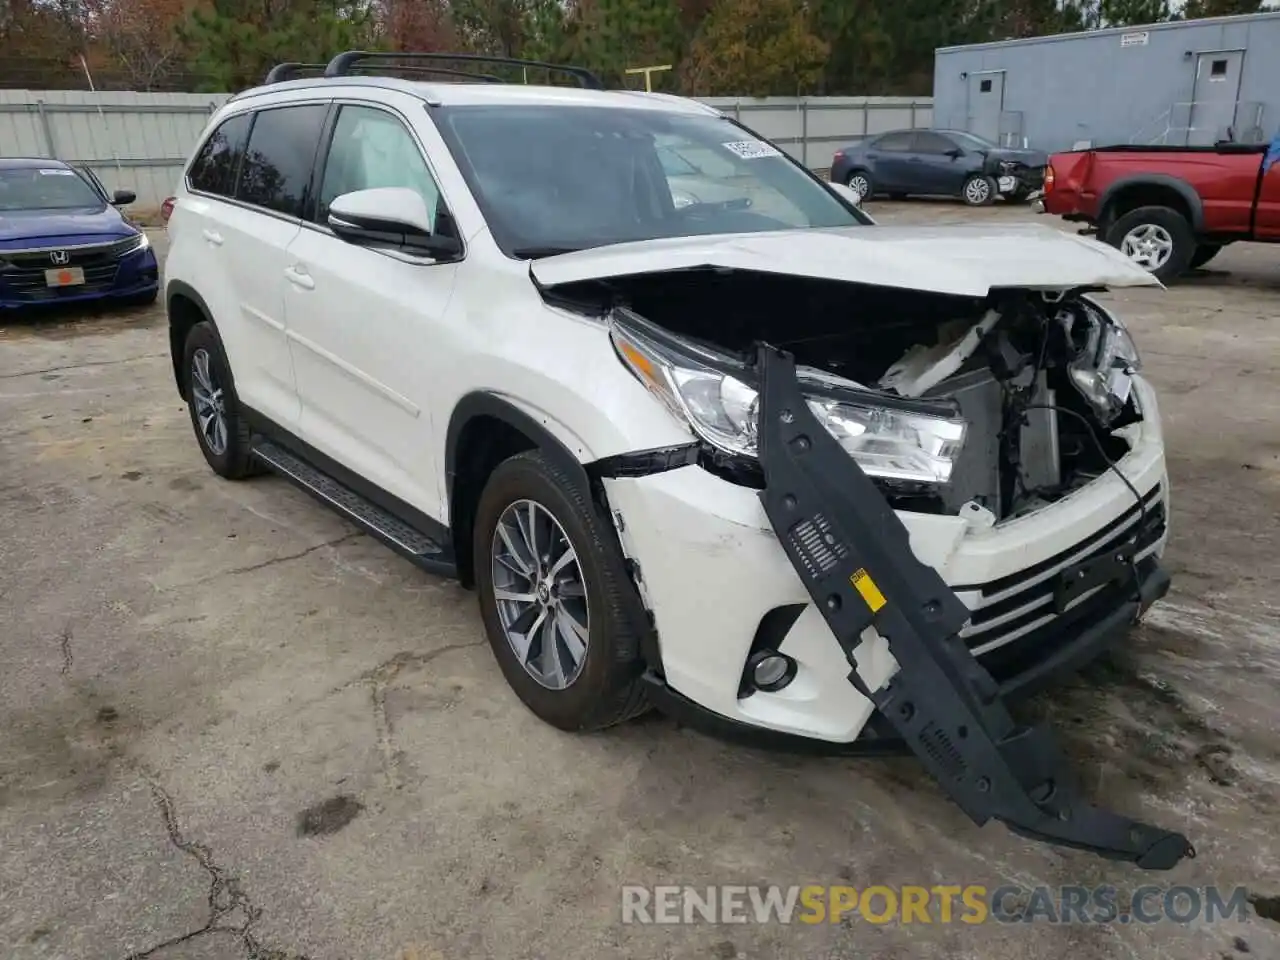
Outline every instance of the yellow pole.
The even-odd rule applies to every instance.
[[[626,69],[625,73],[629,75],[644,74],[646,92],[652,92],[652,74],[656,72],[661,72],[671,70],[674,66],[669,64],[666,65],[659,65]]]

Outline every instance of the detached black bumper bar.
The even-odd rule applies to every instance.
[[[849,682],[872,701],[889,724],[960,807],[979,825],[996,818],[1018,834],[1059,845],[1092,851],[1105,858],[1132,862],[1145,869],[1168,869],[1195,852],[1185,837],[1088,804],[1082,797],[1065,759],[1047,727],[1020,728],[1010,716],[998,684],[971,654],[958,634],[970,612],[933,569],[919,560],[910,548],[908,532],[877,488],[813,416],[800,391],[791,356],[767,347],[759,348],[760,408],[759,460],[766,480],[761,500],[784,549],[850,662]],[[856,668],[856,652],[869,626],[886,639],[900,669],[883,688],[868,690]]]

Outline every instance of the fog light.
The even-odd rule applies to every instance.
[[[777,692],[789,685],[796,675],[796,663],[792,658],[772,650],[764,650],[754,655],[748,663],[748,673],[755,688],[765,692]]]

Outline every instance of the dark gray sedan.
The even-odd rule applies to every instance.
[[[846,184],[865,199],[877,194],[898,197],[918,195],[958,197],[971,206],[991,204],[998,196],[1021,202],[1041,190],[1048,157],[1043,151],[1006,148],[967,132],[947,130],[901,130],[875,135],[837,152],[832,160],[831,181]]]

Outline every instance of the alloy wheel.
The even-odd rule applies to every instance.
[[[964,189],[966,199],[970,204],[979,205],[985,203],[990,195],[990,185],[984,178],[974,177],[968,181]]]
[[[201,348],[193,352],[191,388],[192,400],[203,443],[214,456],[223,456],[227,450],[229,437],[226,418],[224,390],[219,383],[208,350]]]
[[[848,185],[861,199],[866,200],[870,191],[870,183],[868,179],[864,174],[859,173],[851,176],[848,181]]]
[[[532,500],[522,499],[509,504],[498,519],[491,545],[491,565],[495,602],[504,634],[519,662],[534,680],[548,689],[563,690],[575,682],[585,663],[589,636],[589,621],[585,580],[577,555],[565,531],[547,508]]]
[[[1147,223],[1136,226],[1125,235],[1120,246],[1121,252],[1136,264],[1151,272],[1157,270],[1166,264],[1173,254],[1174,242],[1172,236],[1164,227],[1153,223]]]

